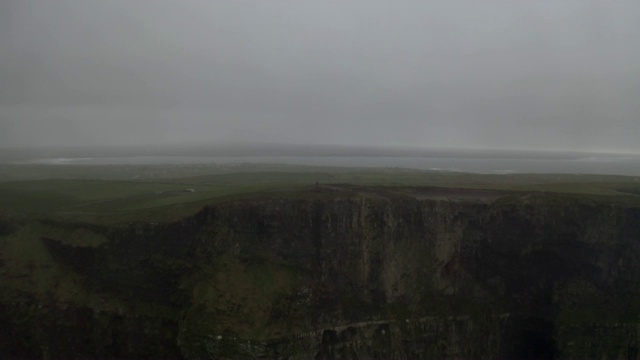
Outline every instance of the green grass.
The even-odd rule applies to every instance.
[[[199,166],[188,166],[70,167],[66,174],[63,166],[32,166],[27,167],[31,173],[48,179],[0,182],[0,212],[15,214],[35,214],[46,217],[57,217],[89,222],[172,221],[191,214],[208,204],[242,198],[272,196],[286,197],[301,189],[313,189],[315,184],[350,184],[368,186],[403,187],[424,186],[458,188],[491,189],[522,192],[539,191],[601,199],[605,198],[632,204],[640,203],[640,183],[631,177],[591,175],[542,175],[538,174],[494,175],[436,172],[394,169],[361,169],[283,166],[245,165],[235,168],[210,168]],[[140,179],[124,180],[103,179],[110,170],[114,173],[129,177],[134,174],[150,172],[171,175],[175,178],[146,176]],[[310,196],[326,197],[328,193],[306,193]],[[202,174],[188,177],[181,176],[181,168],[187,174]],[[195,192],[184,192],[192,188]]]
[[[155,200],[165,197],[161,192],[184,189],[175,184],[156,182],[134,182],[91,180],[44,180],[0,183],[0,210],[9,211],[49,212],[56,211],[88,212],[93,211],[116,211],[134,210],[144,205],[144,201],[140,203],[141,197],[151,198]]]

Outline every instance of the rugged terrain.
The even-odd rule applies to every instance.
[[[190,215],[170,221],[103,224],[70,218],[40,217],[6,213],[0,220],[0,353],[5,358],[99,358],[328,359],[586,359],[637,359],[640,336],[640,204],[626,200],[634,195],[605,196],[560,194],[547,192],[458,189],[429,187],[321,185],[286,193],[246,196],[213,203]]]

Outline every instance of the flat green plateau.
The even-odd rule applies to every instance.
[[[625,203],[632,205],[640,204],[640,181],[636,177],[570,174],[521,174],[493,175],[396,169],[320,167],[242,164],[222,166],[210,165],[132,165],[122,166],[0,165],[0,212],[11,215],[62,218],[85,222],[106,223],[171,221],[190,215],[210,203],[250,197],[331,196],[331,191],[318,191],[318,189],[351,191],[347,184],[379,189],[384,188],[387,195],[413,196],[411,188],[483,189],[516,193],[529,192],[544,192],[558,195],[560,200],[578,197],[599,201]],[[439,195],[439,200],[448,196],[446,192]]]

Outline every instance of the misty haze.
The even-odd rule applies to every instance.
[[[72,146],[247,142],[348,145],[628,152],[638,153],[640,81],[640,57],[638,13],[640,5],[631,1],[487,2],[437,2],[285,1],[189,1],[178,4],[173,1],[55,1],[9,1],[3,2],[0,14],[0,141],[3,146],[21,147],[55,145]]]
[[[205,359],[640,359],[640,24],[639,2],[580,0],[540,1],[188,0],[6,0],[0,2],[0,357],[13,359],[124,358]]]

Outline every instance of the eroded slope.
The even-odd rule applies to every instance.
[[[4,218],[1,228],[1,326],[0,351],[7,355],[45,358],[100,357],[206,358],[376,358],[380,359],[487,358],[636,358],[640,309],[640,208],[606,200],[553,194],[440,189],[321,186],[301,193],[231,201],[206,207],[192,217],[168,224],[142,223],[111,227],[78,223]]]

